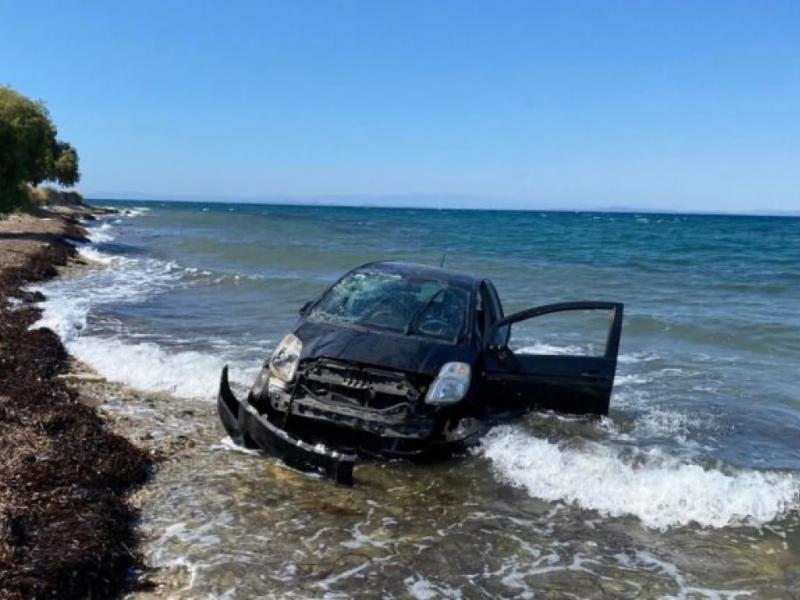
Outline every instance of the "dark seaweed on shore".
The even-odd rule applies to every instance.
[[[28,330],[39,317],[39,311],[28,304],[35,296],[20,289],[25,283],[54,277],[56,265],[64,265],[75,250],[60,236],[53,235],[24,268],[7,270],[0,275],[0,599],[110,597],[123,591],[132,569],[141,564],[134,551],[133,512],[126,503],[125,493],[146,479],[151,463],[147,454],[122,437],[111,432],[94,409],[81,403],[74,392],[56,377],[67,369],[68,356],[57,335],[48,329]],[[81,230],[72,224],[63,238],[81,239]],[[22,306],[12,307],[6,299],[13,297],[24,299]]]

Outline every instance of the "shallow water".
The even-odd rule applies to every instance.
[[[582,597],[784,597],[800,594],[800,390],[796,380],[800,341],[800,219],[625,214],[472,212],[158,203],[114,205],[135,209],[92,226],[93,243],[79,249],[89,262],[72,277],[46,283],[43,323],[57,329],[71,351],[107,377],[148,392],[168,392],[199,404],[214,397],[220,366],[229,362],[240,389],[248,384],[273,345],[293,324],[297,308],[349,268],[372,259],[393,258],[438,264],[445,253],[447,266],[485,274],[496,283],[508,311],[561,300],[604,299],[625,301],[627,315],[610,417],[599,423],[544,414],[492,431],[473,455],[426,467],[398,463],[360,465],[354,489],[339,488],[232,448],[216,425],[194,432],[198,443],[183,459],[163,466],[142,515],[149,560],[156,566],[182,565],[187,575],[177,596],[347,597],[385,591],[388,597],[528,597],[542,594]],[[575,332],[563,331],[533,342],[541,349],[569,346]],[[180,429],[180,421],[153,426]]]

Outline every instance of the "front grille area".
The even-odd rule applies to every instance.
[[[338,403],[380,411],[395,411],[402,406],[412,409],[420,404],[430,382],[429,377],[357,365],[324,359],[317,359],[301,366],[299,382],[312,396],[319,400]]]

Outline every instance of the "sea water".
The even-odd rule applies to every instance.
[[[550,593],[557,597],[785,597],[800,593],[800,218],[657,214],[471,211],[155,202],[107,202],[122,211],[90,225],[90,242],[78,248],[87,265],[39,287],[46,295],[41,325],[55,329],[71,352],[109,379],[148,393],[164,393],[205,406],[214,401],[222,365],[229,364],[239,394],[248,387],[271,350],[296,321],[298,308],[351,268],[372,260],[394,259],[446,266],[492,278],[508,312],[567,299],[624,301],[626,309],[618,369],[609,416],[599,421],[542,413],[493,429],[471,454],[430,466],[372,462],[356,468],[354,489],[340,488],[236,449],[215,424],[184,460],[161,470],[155,492],[143,509],[144,550],[152,566],[183,568],[188,574],[174,596],[251,597],[532,597]],[[531,343],[540,352],[558,352],[570,346],[571,330]]]

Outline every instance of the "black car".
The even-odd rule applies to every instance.
[[[236,443],[270,452],[296,468],[319,471],[341,483],[352,483],[352,468],[358,456],[401,457],[423,459],[458,450],[476,442],[489,426],[537,407],[571,413],[607,415],[621,336],[623,304],[610,302],[572,302],[536,307],[506,317],[492,281],[446,269],[399,262],[376,262],[351,270],[317,299],[303,306],[295,329],[283,338],[261,371],[245,400],[237,400],[230,389],[226,366],[223,370],[218,397],[218,413],[227,431]],[[547,346],[519,347],[515,334],[544,315],[569,313],[611,317],[601,325],[603,336],[595,351],[583,350],[577,355],[554,354]]]

